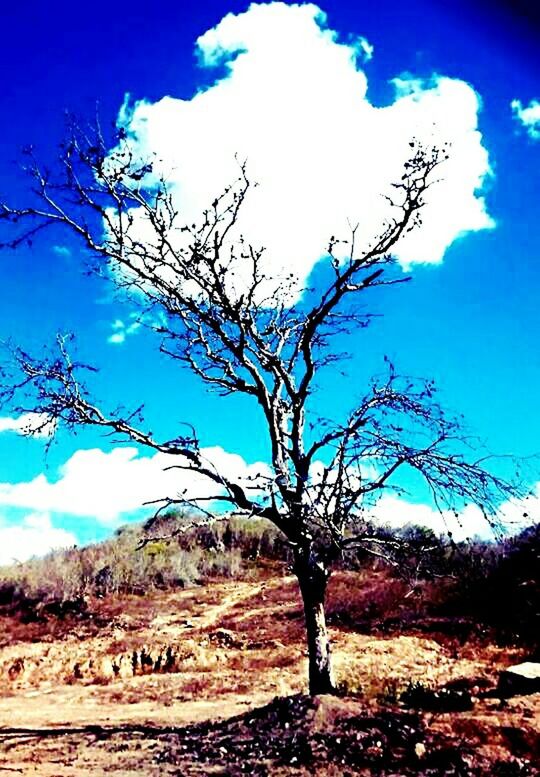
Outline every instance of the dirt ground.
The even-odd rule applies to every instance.
[[[331,627],[336,672],[346,696],[309,700],[306,693],[306,665],[301,607],[293,577],[276,577],[264,581],[217,583],[182,591],[90,602],[89,610],[95,617],[23,626],[8,618],[0,618],[0,773],[62,777],[85,775],[311,775],[475,775],[508,777],[540,774],[540,693],[501,701],[493,691],[500,669],[527,658],[524,651],[468,642],[463,644],[415,633],[374,637],[340,625]],[[459,712],[429,712],[406,709],[398,696],[412,681],[432,688],[459,682],[474,696],[472,709]],[[344,572],[336,584],[354,598],[355,575]]]

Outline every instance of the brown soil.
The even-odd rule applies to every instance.
[[[277,577],[261,582],[217,583],[185,591],[89,602],[88,617],[21,625],[15,617],[0,619],[0,773],[63,777],[85,775],[311,775],[475,775],[509,777],[540,774],[540,693],[503,702],[486,692],[495,686],[499,670],[526,657],[524,651],[471,642],[463,644],[423,632],[374,637],[337,624],[331,628],[337,676],[350,697],[309,699],[305,695],[306,664],[301,607],[293,577]],[[471,711],[447,713],[410,711],[395,701],[411,681],[437,687],[456,680],[479,696]],[[339,612],[363,593],[357,576],[350,573],[337,574],[330,596],[330,611]]]

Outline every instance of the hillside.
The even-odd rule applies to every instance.
[[[530,645],[502,646],[464,626],[463,618],[428,616],[425,600],[429,592],[410,594],[410,584],[390,577],[384,569],[339,570],[332,580],[329,593],[329,615],[337,673],[344,694],[338,698],[307,699],[302,611],[295,581],[282,562],[265,559],[256,572],[246,567],[243,580],[209,580],[202,584],[171,590],[150,589],[145,595],[117,592],[86,595],[83,606],[21,608],[4,606],[0,620],[3,645],[0,650],[0,772],[57,777],[109,774],[120,775],[345,775],[535,775],[540,751],[540,694],[500,699],[495,690],[500,669],[532,656]],[[446,687],[459,711],[418,710],[410,691],[420,687],[426,691]]]

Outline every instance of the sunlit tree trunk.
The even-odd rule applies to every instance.
[[[303,601],[306,628],[309,666],[309,695],[330,694],[335,693],[335,684],[332,670],[330,641],[326,624],[324,603],[329,572],[325,565],[314,557],[311,552],[297,552],[294,570],[297,576]]]

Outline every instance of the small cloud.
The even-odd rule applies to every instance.
[[[363,59],[366,63],[372,59],[374,52],[374,46],[364,37],[360,36],[356,41],[356,48],[359,54]]]
[[[456,542],[466,541],[475,537],[487,540],[496,539],[497,534],[485,517],[480,507],[473,504],[467,504],[458,512],[451,510],[438,510],[427,504],[409,502],[394,495],[383,495],[370,511],[370,518],[380,524],[393,529],[402,528],[410,525],[425,526],[441,536],[451,535]],[[516,534],[537,521],[540,504],[540,483],[535,485],[531,496],[523,500],[508,500],[499,506],[496,523],[500,523],[501,530],[509,535]]]
[[[142,323],[138,318],[136,313],[131,313],[129,316],[130,322],[126,323],[122,319],[117,319],[112,322],[111,326],[113,333],[107,338],[107,342],[111,344],[123,344],[128,336],[135,334],[141,327]]]
[[[53,252],[58,256],[62,257],[67,258],[71,257],[71,249],[66,246],[62,245],[54,245],[52,248]]]
[[[520,100],[514,99],[511,103],[512,110],[514,119],[520,122],[525,129],[532,140],[540,140],[540,103],[536,100],[531,100],[527,106],[524,106]]]
[[[121,344],[125,342],[126,337],[124,332],[114,332],[107,340],[107,342],[111,344]]]
[[[141,325],[142,325],[140,322],[136,321],[127,326],[125,331],[127,335],[133,334],[140,329]]]
[[[50,438],[54,433],[56,426],[56,421],[46,414],[36,413],[25,413],[17,418],[7,417],[0,417],[0,432],[13,432],[25,436],[31,436],[39,438]]]

